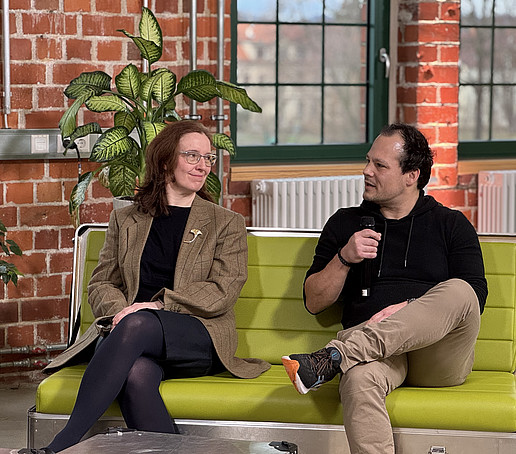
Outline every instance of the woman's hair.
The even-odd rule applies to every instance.
[[[420,175],[417,184],[417,189],[423,189],[427,184],[431,175],[431,170],[433,163],[433,154],[425,137],[419,130],[412,126],[400,123],[394,123],[384,127],[379,135],[390,136],[399,133],[403,139],[403,152],[400,159],[401,172],[404,174],[414,170],[420,170]]]
[[[198,133],[203,134],[212,142],[210,131],[200,123],[192,120],[181,120],[167,125],[150,143],[147,148],[145,160],[146,167],[144,184],[138,186],[135,198],[135,202],[140,210],[155,217],[168,213],[166,191],[167,183],[174,180],[174,174],[179,156],[178,147],[180,140],[184,135],[191,133]],[[197,193],[200,197],[213,202],[213,198],[207,191],[205,185]]]

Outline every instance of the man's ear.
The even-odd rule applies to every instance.
[[[420,174],[420,170],[419,169],[415,169],[417,170],[414,170],[407,172],[407,184],[410,185],[417,184]]]

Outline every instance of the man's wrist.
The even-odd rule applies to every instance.
[[[341,254],[342,247],[338,249],[337,254],[338,257],[340,262],[345,266],[350,267],[352,266],[352,263],[349,262],[344,259]]]

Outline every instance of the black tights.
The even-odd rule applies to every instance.
[[[54,439],[48,447],[56,453],[77,443],[118,396],[121,411],[128,427],[140,430],[169,433],[178,433],[177,427],[168,412],[159,393],[159,387],[163,374],[162,368],[154,361],[164,356],[164,339],[162,327],[158,317],[146,310],[133,313],[125,317],[101,344],[89,364],[84,374],[74,408],[66,426]]]

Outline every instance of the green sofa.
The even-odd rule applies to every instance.
[[[272,364],[272,369],[253,380],[236,379],[228,373],[203,378],[167,380],[161,384],[161,393],[172,415],[188,428],[205,424],[211,427],[217,426],[252,427],[252,435],[243,436],[221,432],[223,437],[260,439],[260,429],[270,428],[276,436],[300,444],[300,452],[314,452],[307,439],[318,440],[317,452],[348,452],[344,442],[337,378],[317,391],[301,396],[295,391],[281,365],[281,356],[289,353],[314,351],[325,345],[340,328],[338,311],[332,308],[314,317],[303,308],[302,284],[306,270],[311,263],[317,239],[317,233],[250,230],[248,237],[249,255],[249,277],[235,308],[239,340],[238,356],[263,358]],[[403,428],[396,437],[398,445],[403,443],[403,433],[436,435],[443,445],[443,434],[452,437],[455,433],[467,438],[475,433],[476,441],[472,445],[478,446],[478,439],[497,440],[498,452],[505,453],[503,446],[509,446],[510,452],[516,447],[516,325],[516,237],[481,237],[489,289],[489,295],[476,348],[474,370],[463,385],[449,388],[426,388],[400,387],[387,397],[387,406],[394,428]],[[38,387],[35,409],[29,411],[29,446],[37,442],[38,421],[50,420],[54,421],[48,437],[59,428],[54,422],[66,418],[72,409],[85,365],[64,368],[45,379]],[[86,287],[104,239],[105,226],[85,226],[84,239],[76,238],[76,257],[74,277],[74,301],[71,319],[79,318],[82,333],[94,318],[86,302]],[[115,421],[121,416],[116,402],[105,415],[106,420]],[[323,441],[331,431],[338,431],[340,441]],[[431,437],[427,443],[435,447],[436,443]]]

